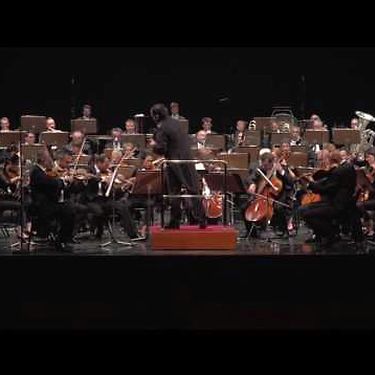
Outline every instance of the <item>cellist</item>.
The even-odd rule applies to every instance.
[[[275,160],[275,157],[269,152],[266,149],[264,153],[260,152],[260,157],[259,166],[253,165],[253,169],[249,171],[249,176],[246,180],[247,193],[250,195],[250,199],[243,209],[243,216],[247,232],[245,238],[251,233],[252,236],[257,237],[258,235],[254,229],[253,224],[256,224],[262,228],[266,226],[268,220],[263,220],[260,222],[248,221],[247,218],[246,212],[249,206],[254,199],[257,199],[257,194],[261,194],[260,189],[261,185],[267,184],[262,174],[262,173],[271,179],[275,178],[279,182],[280,190],[274,192],[273,196],[281,197],[285,191],[284,186],[288,185],[293,182],[290,179],[289,173],[284,169],[279,160]],[[280,208],[276,204],[272,206],[276,211]]]

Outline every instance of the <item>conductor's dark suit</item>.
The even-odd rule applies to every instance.
[[[181,125],[178,121],[169,117],[158,124],[154,137],[156,144],[154,147],[154,152],[160,155],[164,155],[167,160],[187,160],[192,159],[190,147],[190,142],[187,134],[183,132]],[[181,188],[186,188],[188,194],[199,194],[199,177],[196,171],[194,164],[190,163],[188,164],[168,164],[167,169],[167,189],[169,194],[181,194]],[[181,214],[180,199],[171,199],[171,225],[179,225],[181,218]],[[193,217],[198,223],[203,223],[204,219],[202,206],[200,200],[194,199],[193,204]]]

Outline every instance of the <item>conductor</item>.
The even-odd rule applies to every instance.
[[[162,155],[168,160],[192,160],[188,135],[183,131],[179,121],[172,119],[169,115],[167,107],[163,104],[154,104],[151,109],[151,116],[157,127],[153,138],[150,143],[155,153]],[[195,195],[199,195],[199,177],[196,171],[194,164],[190,163],[182,164],[177,164],[169,163],[166,168],[166,181],[168,194],[175,195],[181,194],[181,189],[186,189],[187,194]],[[191,217],[194,223],[198,224],[201,229],[206,228],[206,221],[201,200],[194,197],[190,202],[191,206]],[[165,227],[168,229],[179,229],[181,218],[181,198],[175,198],[171,200],[171,218],[169,224]]]

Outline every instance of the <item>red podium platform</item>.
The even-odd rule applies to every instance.
[[[150,228],[151,238],[151,246],[152,250],[234,250],[236,246],[236,241],[238,234],[237,230],[230,226],[209,226],[205,229],[201,229],[197,226],[181,226],[179,230],[171,229],[163,229],[159,226],[153,226]]]

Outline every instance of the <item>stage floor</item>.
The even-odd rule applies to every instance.
[[[152,250],[150,244],[150,239],[142,242],[135,243],[133,247],[128,247],[120,245],[111,245],[105,248],[101,248],[100,244],[106,242],[109,238],[103,236],[102,242],[83,234],[79,236],[80,243],[73,245],[73,249],[71,253],[61,252],[57,251],[51,246],[44,244],[33,248],[30,254],[21,253],[10,246],[10,245],[18,240],[12,235],[8,238],[0,238],[0,256],[8,256],[12,255],[21,256],[34,256],[38,255],[45,256],[170,256],[174,255],[211,256],[272,256],[315,255],[319,256],[332,254],[337,255],[352,255],[358,253],[355,246],[350,240],[344,240],[337,243],[332,247],[328,249],[322,248],[318,249],[314,244],[304,244],[305,241],[310,235],[309,231],[303,226],[296,237],[286,238],[279,238],[272,232],[261,234],[265,238],[259,239],[255,239],[251,238],[247,240],[237,238],[237,245],[235,251],[221,250],[195,250],[191,251],[185,250]],[[367,254],[375,254],[375,243],[367,242]],[[116,232],[116,238],[123,241],[127,241],[126,235]]]

